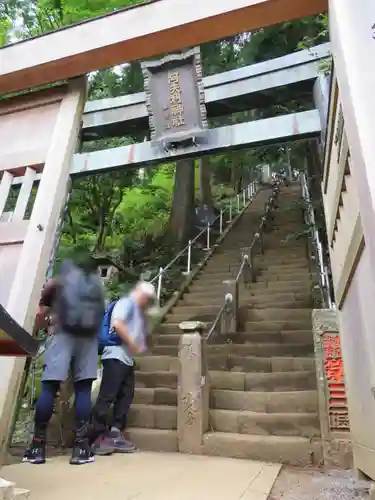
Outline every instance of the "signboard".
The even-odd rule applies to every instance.
[[[340,338],[338,333],[325,333],[323,336],[323,354],[324,368],[326,380],[328,397],[328,405],[329,425],[331,431],[350,431],[346,392],[344,376],[344,371],[341,347]]]
[[[163,144],[165,149],[169,149],[168,146],[177,147],[189,146],[200,136],[207,127],[207,122],[200,54],[199,47],[177,54],[171,54],[159,60],[143,62],[142,67],[145,82],[146,104],[149,116],[151,135],[151,140],[155,143]]]

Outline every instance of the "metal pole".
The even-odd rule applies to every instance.
[[[246,192],[244,188],[243,193],[243,205],[245,208],[246,202]]]
[[[206,249],[209,250],[210,248],[210,226],[208,222],[207,227],[207,244]]]
[[[229,220],[231,223],[232,219],[232,201],[230,198],[229,207]]]
[[[187,274],[190,274],[191,266],[191,244],[192,244],[191,240],[189,240],[188,245],[188,249],[187,266]]]
[[[240,196],[241,195],[237,194],[237,210],[239,213],[240,209]]]
[[[160,301],[162,285],[163,267],[160,267],[159,269],[159,273],[157,289],[157,297],[159,301]]]
[[[223,230],[223,210],[220,210],[220,234],[222,234]]]
[[[248,199],[252,198],[251,197],[250,184],[249,184],[247,189],[248,193]]]

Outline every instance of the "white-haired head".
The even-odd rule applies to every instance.
[[[155,301],[156,297],[156,292],[155,288],[153,284],[148,282],[141,281],[136,284],[133,292],[136,296],[138,304],[142,307],[146,307],[151,305]]]

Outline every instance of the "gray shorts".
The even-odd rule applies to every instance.
[[[90,379],[94,380],[97,378],[98,362],[98,340],[97,336],[89,337],[81,337],[63,332],[53,334],[48,344],[44,356],[44,369],[41,381],[66,381],[71,367],[74,381]]]

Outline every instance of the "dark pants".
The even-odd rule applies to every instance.
[[[43,381],[41,391],[36,404],[35,419],[35,437],[44,440],[47,427],[52,416],[55,397],[60,387],[60,381]],[[92,379],[88,380],[81,380],[74,383],[75,396],[76,430],[76,440],[84,439],[88,433],[88,427],[91,411],[91,395]]]
[[[103,361],[103,366],[102,379],[98,397],[92,413],[92,419],[94,435],[97,436],[106,432],[110,425],[116,427],[123,432],[126,427],[128,412],[133,399],[135,383],[134,370],[134,366],[129,366],[118,360],[114,359],[108,359]],[[113,405],[113,413],[112,422],[108,423],[108,415],[111,405]]]

